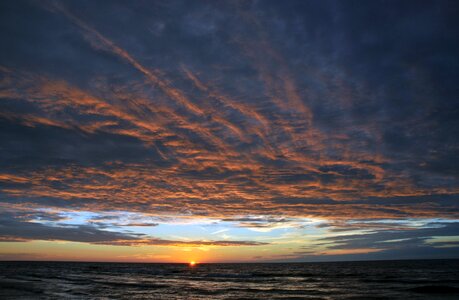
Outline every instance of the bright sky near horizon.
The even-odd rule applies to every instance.
[[[269,1],[45,1],[23,0],[0,2],[0,146],[0,260],[57,260],[163,262],[210,262],[309,261],[459,257],[459,112],[457,81],[459,77],[459,5],[454,1]]]

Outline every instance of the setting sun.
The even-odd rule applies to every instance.
[[[195,266],[196,264],[196,262],[194,261],[190,261],[189,264],[191,267]]]

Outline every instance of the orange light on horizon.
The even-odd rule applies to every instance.
[[[189,264],[190,267],[194,267],[197,263],[194,261],[190,261]]]

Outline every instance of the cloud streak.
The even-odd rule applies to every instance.
[[[266,245],[268,243],[251,241],[241,241],[227,240],[223,241],[215,240],[191,240],[186,241],[174,240],[169,240],[150,237],[144,234],[140,234],[125,232],[118,232],[99,229],[98,227],[90,225],[47,225],[42,223],[27,221],[15,218],[10,218],[8,214],[0,217],[0,242],[23,242],[35,240],[80,242],[101,245],[124,246],[162,246],[191,247],[214,246],[220,247],[233,246],[255,246]],[[138,226],[135,224],[127,224],[126,226]]]

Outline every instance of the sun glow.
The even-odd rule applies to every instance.
[[[196,262],[194,261],[190,261],[189,264],[190,267],[194,267],[196,264]]]

